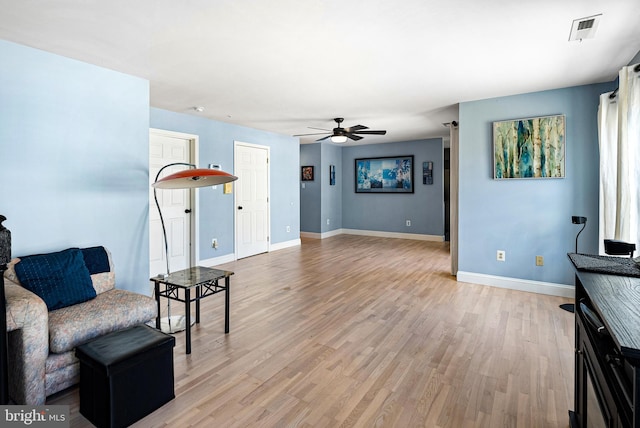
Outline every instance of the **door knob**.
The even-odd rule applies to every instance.
[[[188,214],[191,213],[191,209],[185,209],[185,211],[184,212]]]
[[[238,206],[238,210],[242,210],[244,208],[242,206]]]

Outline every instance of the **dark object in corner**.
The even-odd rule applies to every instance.
[[[633,253],[636,249],[636,245],[633,243],[629,243],[617,240],[604,239],[604,245],[605,253],[611,255],[628,255],[633,259]]]
[[[1,223],[6,220],[6,216],[0,215],[0,265],[5,265],[9,263],[11,259],[11,232]]]
[[[4,286],[4,273],[11,258],[11,232],[2,225],[2,222],[6,220],[6,216],[0,215],[0,405],[8,404],[9,399],[8,394],[8,360],[7,351],[8,347],[7,343],[6,312],[6,302]]]
[[[575,307],[576,306],[572,303],[565,303],[567,304],[563,304],[559,305],[560,308],[564,310],[569,312],[574,313]]]

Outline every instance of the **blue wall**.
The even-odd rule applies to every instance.
[[[199,167],[206,167],[210,163],[220,164],[228,172],[233,172],[234,148],[234,141],[266,146],[270,146],[271,236],[271,245],[298,239],[300,228],[300,199],[298,190],[299,176],[299,151],[297,138],[225,123],[190,115],[172,112],[151,107],[150,125],[154,128],[199,135]],[[200,243],[199,254],[201,259],[208,259],[234,253],[234,200],[231,194],[224,195],[219,189],[200,189],[199,197]],[[218,238],[219,246],[217,250],[210,247],[210,241],[213,236]],[[286,232],[286,225],[290,225],[290,232]]]
[[[0,213],[9,219],[4,223],[12,232],[14,256],[60,250],[73,246],[105,245],[112,252],[116,268],[117,287],[150,294],[148,274],[149,152],[149,127],[200,135],[200,157],[201,164],[219,163],[232,171],[234,140],[269,146],[271,151],[271,244],[298,240],[300,227],[298,139],[290,137],[157,109],[149,109],[149,83],[145,80],[12,43],[0,41],[0,196]],[[233,253],[233,197],[210,189],[200,189],[201,225],[200,256],[204,259]],[[210,235],[218,237],[222,246],[216,253],[208,244]]]
[[[297,178],[299,184],[300,204],[300,225],[301,231],[317,233],[321,233],[321,201],[322,183],[320,178],[322,165],[321,154],[321,144],[307,144],[299,146],[300,160],[300,166],[314,166],[314,180],[302,182],[300,171]]]
[[[342,147],[337,146],[330,144],[317,144],[321,146],[322,162],[320,169],[320,180],[322,188],[321,193],[321,209],[320,226],[323,233],[342,228],[342,183],[345,179],[342,175]],[[335,176],[336,180],[335,185],[330,185],[329,180],[330,173],[329,169],[330,165],[335,165]],[[327,226],[327,219],[331,222]]]
[[[0,213],[7,217],[5,224],[12,232],[12,255],[17,256],[60,250],[74,246],[105,245],[112,253],[116,269],[117,287],[149,294],[148,261],[148,163],[149,85],[145,80],[12,43],[0,40]]]
[[[315,182],[305,182],[305,189],[301,189],[301,230],[305,232],[324,233],[339,229],[349,229],[382,232],[419,234],[444,237],[443,143],[441,138],[436,139],[342,147],[330,144],[309,144],[300,146],[301,165],[315,165]],[[393,156],[414,155],[414,194],[355,194],[354,162],[356,158]],[[422,185],[422,164],[426,161],[432,161],[434,165],[434,179],[432,185]],[[329,186],[329,165],[336,165],[336,186]],[[406,220],[411,220],[411,227],[406,227]],[[327,218],[331,222],[327,226]]]
[[[571,285],[574,275],[566,253],[575,251],[575,237],[580,227],[571,223],[571,215],[579,215],[588,217],[587,227],[580,237],[579,251],[597,253],[598,197],[598,175],[599,163],[597,129],[598,94],[613,90],[615,83],[606,83],[461,103],[459,114],[460,179],[459,202],[459,271]],[[566,178],[560,179],[493,180],[492,121],[542,116],[563,113],[566,117]],[[506,261],[499,263],[496,259],[496,250],[506,250]],[[544,256],[544,267],[535,266],[535,255]]]
[[[342,228],[351,229],[444,236],[444,199],[443,176],[443,149],[442,138],[415,141],[343,147],[342,184]],[[414,182],[415,194],[355,194],[354,161],[358,158],[392,156],[414,155]],[[426,161],[433,161],[433,185],[422,185],[422,163]],[[411,220],[411,227],[407,227],[405,223],[406,219]]]

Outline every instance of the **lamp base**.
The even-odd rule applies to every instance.
[[[160,329],[163,333],[172,334],[180,332],[186,330],[186,317],[182,315],[173,315],[175,316],[161,318],[160,323]],[[150,326],[155,328],[156,324],[155,320],[146,323]],[[192,315],[191,320],[191,325],[195,325],[195,319]]]
[[[565,303],[567,304],[563,304],[559,305],[560,308],[566,311],[573,313],[575,310],[575,305],[572,303]]]

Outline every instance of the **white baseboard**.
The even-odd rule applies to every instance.
[[[513,278],[459,271],[457,274],[457,281],[461,282],[477,284],[497,287],[541,294],[557,296],[571,298],[575,298],[575,287],[571,285],[558,284],[529,280]]]
[[[323,239],[323,237],[321,233],[307,232],[300,232],[300,237],[303,238],[319,239]]]
[[[297,246],[301,246],[301,242],[300,238],[292,240],[283,242],[282,242],[275,244],[271,244],[270,247],[270,251],[275,251],[283,249]]]
[[[323,233],[301,232],[299,236],[306,238],[323,239],[342,234],[391,238],[405,239],[429,241],[440,242],[444,242],[444,236],[428,235],[421,234],[403,233],[378,231],[351,229],[336,229],[332,231]]]
[[[331,231],[322,233],[308,232],[300,232],[300,236],[303,238],[319,239],[323,239],[339,235],[343,233],[341,229],[336,229]]]
[[[198,264],[200,266],[209,267],[213,267],[218,265],[235,261],[235,256],[232,252],[232,254],[228,254],[223,256],[206,259],[200,260]]]
[[[223,256],[201,260],[198,264],[199,266],[210,267],[216,266],[222,264],[231,262],[236,261],[235,254],[228,254]],[[283,242],[275,244],[271,244],[269,250],[270,252],[301,245],[301,241],[299,238],[292,240]]]

